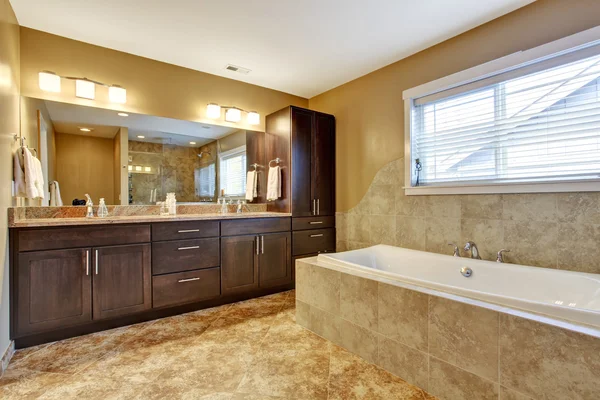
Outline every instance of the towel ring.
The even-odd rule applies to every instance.
[[[271,163],[274,162],[277,164],[279,164],[282,160],[279,158],[275,158],[277,159],[271,160],[269,162],[269,167],[272,167]]]

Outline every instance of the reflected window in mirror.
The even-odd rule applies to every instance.
[[[220,193],[224,193],[228,197],[241,197],[245,195],[246,187],[246,146],[241,146],[222,153],[219,156],[219,161]]]

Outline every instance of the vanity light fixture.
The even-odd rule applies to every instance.
[[[76,88],[75,92],[77,97],[94,100],[95,96],[95,83],[89,80],[85,79],[76,79],[75,84],[76,84]]]
[[[142,139],[146,138],[145,137],[144,135],[137,135],[137,138]]]
[[[221,106],[215,103],[208,103],[206,114],[208,118],[217,119],[221,117],[221,108],[226,108],[225,117],[225,121],[237,123],[241,121],[242,117],[242,112],[247,113],[247,123],[250,125],[260,125],[260,114],[255,111],[247,111],[237,107],[233,106]],[[210,129],[210,128],[202,126],[206,129]]]
[[[41,71],[38,75],[38,81],[40,89],[47,92],[60,93],[61,91],[61,78],[69,80],[74,80],[76,84],[75,92],[77,97],[95,100],[95,87],[96,85],[108,87],[108,93],[110,102],[122,104],[126,103],[126,89],[118,85],[109,85],[83,77],[84,78],[77,77],[61,76],[50,71]]]
[[[121,112],[116,115],[123,117],[128,117],[129,115],[129,114]]]
[[[243,110],[236,108],[228,108],[225,114],[225,120],[228,122],[233,122],[238,123],[241,119],[241,111]]]
[[[90,132],[93,130],[90,128],[80,127],[79,130],[83,132]]]
[[[123,88],[117,85],[113,85],[109,87],[109,100],[114,103],[118,103],[122,104],[126,103],[126,89]]]
[[[206,110],[206,114],[208,118],[215,119],[220,118],[221,114],[221,107],[217,104],[213,103],[209,103]]]
[[[61,93],[61,83],[60,76],[52,72],[48,71],[43,71],[39,73],[39,86],[41,90],[49,92],[57,93]]]
[[[260,124],[260,114],[255,111],[250,111],[249,113],[248,111],[247,120],[248,124],[252,125],[256,125]]]

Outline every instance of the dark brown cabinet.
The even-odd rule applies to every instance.
[[[312,154],[311,163],[312,167],[311,176],[311,191],[313,199],[316,199],[316,209],[314,215],[325,216],[331,216],[335,215],[335,120],[333,116],[320,113],[315,113],[315,126],[312,137]]]
[[[223,294],[231,294],[249,291],[258,288],[259,283],[258,276],[259,236],[234,236],[232,237],[226,237],[221,239],[221,290]]]
[[[91,321],[92,313],[91,289],[92,284],[91,267],[91,249],[70,249],[22,253],[18,255],[17,278],[18,282],[16,316],[17,330],[21,333],[29,333],[48,330],[74,325]]]
[[[259,286],[262,288],[274,287],[288,284],[292,282],[291,247],[291,235],[288,231],[283,233],[266,234],[260,236],[259,272]]]
[[[121,316],[146,310],[152,308],[151,291],[151,263],[150,259],[151,249],[150,244],[132,245],[93,248],[94,269],[93,274],[93,316],[94,320]]]

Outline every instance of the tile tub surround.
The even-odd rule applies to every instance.
[[[431,395],[301,327],[295,323],[295,297],[292,291],[209,309],[79,337],[17,351],[4,377],[0,379],[0,398],[4,400],[21,399],[141,399],[258,400],[321,400],[376,399],[435,400]]]
[[[481,195],[408,196],[404,195],[404,159],[402,158],[388,164],[377,173],[368,191],[358,205],[347,212],[336,213],[337,241],[337,250],[342,251],[362,248],[377,244],[386,244],[412,249],[452,255],[452,248],[446,244],[452,241],[462,247],[470,239],[477,244],[483,259],[495,261],[497,251],[504,248],[512,251],[505,254],[505,261],[518,264],[594,273],[600,272],[600,192]]]
[[[292,216],[291,214],[270,212],[266,212],[266,204],[251,205],[241,214],[236,213],[237,205],[229,206],[227,214],[220,214],[220,206],[210,205],[178,205],[176,216],[159,216],[160,206],[108,206],[109,216],[105,218],[99,218],[85,219],[85,207],[17,207],[8,209],[8,217],[9,227],[21,227],[67,225],[105,224],[116,223],[154,222],[169,221],[179,221],[201,219],[226,219],[245,218],[278,217]],[[95,207],[95,215],[98,209]]]
[[[600,339],[527,319],[344,273],[319,266],[314,258],[296,261],[296,321],[300,325],[440,398],[449,400],[504,399],[597,399],[600,392]]]

